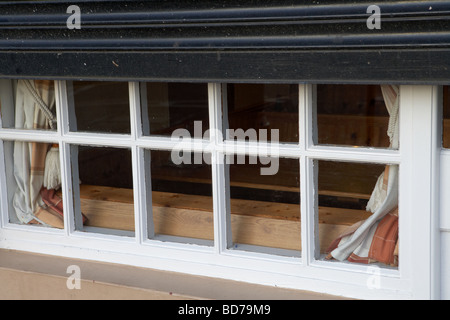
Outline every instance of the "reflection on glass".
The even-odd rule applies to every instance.
[[[144,84],[141,88],[141,97],[143,124],[144,135],[154,135],[171,136],[176,129],[185,129],[187,134],[191,137],[202,138],[205,132],[209,127],[208,104],[208,89],[207,84],[189,83],[149,83]]]
[[[373,147],[379,147],[386,148],[390,147],[390,143],[388,135],[389,115],[388,109],[389,105],[389,101],[384,100],[383,94],[381,86],[371,85],[317,85],[317,112],[318,142],[320,144]]]
[[[74,81],[68,83],[69,101],[69,106],[71,114],[70,127],[70,131],[109,133],[130,134],[130,116],[128,82],[110,82],[88,81]]]
[[[154,236],[168,235],[172,241],[178,236],[181,242],[199,243],[212,245],[213,235],[213,208],[210,157],[206,154],[185,152],[185,153],[151,150],[151,177]],[[207,241],[198,241],[198,239]]]
[[[443,89],[443,110],[444,114],[443,118],[443,147],[446,148],[450,148],[450,86],[444,86]]]
[[[30,80],[26,79],[16,80],[8,80],[2,79],[0,82],[0,97],[1,119],[2,127],[7,128],[45,130],[56,130],[57,126],[56,119],[54,81],[50,80]]]
[[[398,266],[398,166],[392,165],[366,164],[328,161],[318,161],[319,174],[318,179],[319,209],[319,217],[318,234],[320,246],[320,255],[327,255],[327,259],[347,260],[351,262],[368,264],[377,262],[387,265]]]
[[[61,178],[60,174],[59,155],[59,148],[57,144],[53,144],[20,141],[10,142],[4,142],[6,172],[7,178],[7,189],[9,213],[9,222],[17,224],[26,224],[64,229],[62,197],[60,189]]]
[[[109,232],[106,230],[125,231],[127,232],[111,232],[116,234],[131,235],[134,230],[134,212],[131,151],[127,149],[104,147],[72,146],[72,154],[78,154],[76,167],[72,167],[74,174],[78,168],[79,180],[75,175],[73,181],[75,191],[77,188],[77,183],[79,183],[79,199],[75,199],[77,228],[83,229],[82,225],[89,227],[94,227],[98,229],[89,229],[98,232]]]
[[[283,250],[278,249],[286,249],[285,254],[299,256],[301,248],[300,203],[299,159],[251,157],[236,156],[228,159],[230,180],[230,205],[233,247],[245,250],[258,250],[258,247],[272,248],[270,252],[277,254],[283,254]],[[267,172],[263,170],[273,168]],[[298,251],[293,254],[293,250]]]
[[[228,128],[236,131],[241,129],[250,135],[242,137],[238,135],[230,136],[229,139],[246,140],[244,139],[255,140],[249,132],[255,130],[257,135],[257,139],[261,140],[261,130],[267,133],[267,139],[274,141],[299,143],[298,85],[272,84],[228,84],[227,89]],[[276,131],[277,135],[273,135]]]

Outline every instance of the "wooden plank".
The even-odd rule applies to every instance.
[[[233,242],[278,248],[300,250],[301,246],[301,236],[300,213],[299,205],[285,204],[244,200],[233,200],[231,207],[231,218]],[[158,192],[153,192],[153,211],[155,230],[155,234],[161,234],[212,240],[213,236],[213,219],[211,201],[210,197],[197,196]],[[134,210],[132,190],[115,188],[81,185],[81,205],[82,211],[88,218],[87,226],[91,226],[121,230],[134,231]],[[322,253],[332,240],[336,237],[348,226],[360,220],[368,217],[370,213],[360,210],[354,210],[319,207],[319,240]]]
[[[247,244],[294,250],[301,250],[301,228],[300,221],[277,219],[256,216],[233,214],[231,218],[233,243]],[[155,234],[160,234],[201,239],[213,240],[213,217],[212,212],[166,207],[154,207],[154,218]],[[133,205],[126,203],[122,204],[88,199],[82,199],[81,203],[83,211],[88,218],[87,226],[91,226],[121,230],[134,231]],[[345,230],[346,225],[319,223],[319,239],[321,252],[325,252],[330,243],[341,233]]]
[[[299,205],[273,202],[246,200],[242,199],[231,199],[231,214],[238,215],[248,215],[275,219],[279,219],[296,221],[300,221],[300,209]],[[212,212],[212,197],[180,194],[174,193],[152,191],[153,207],[171,207],[183,209]],[[86,185],[81,185],[81,198],[106,202],[133,204],[133,193],[132,189],[115,188],[109,187]],[[351,225],[362,219],[368,218],[371,214],[363,210],[346,209],[326,207],[319,207],[319,221],[323,223]]]

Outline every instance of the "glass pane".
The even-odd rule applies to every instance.
[[[176,129],[186,129],[186,135],[198,138],[202,138],[205,132],[209,127],[208,98],[208,89],[207,84],[187,83],[145,83],[141,88],[141,93],[143,128],[145,135],[154,135],[171,136]]]
[[[70,125],[70,130],[75,131],[128,134],[130,133],[130,116],[128,82],[109,82],[87,81],[73,81],[68,84],[69,106],[71,114]]]
[[[384,165],[326,161],[318,161],[318,172],[319,218],[318,233],[320,248],[320,254],[322,258],[333,252],[333,258],[362,263],[373,263],[377,262],[387,265],[398,265],[397,243],[398,237],[398,166],[388,166]],[[353,234],[357,230],[363,235],[352,247],[351,254],[343,257],[334,249],[350,244]],[[326,258],[332,259],[332,255]],[[366,230],[365,225],[369,226]]]
[[[450,86],[444,86],[443,89],[443,110],[444,114],[443,127],[443,147],[446,148],[450,148]]]
[[[72,146],[72,151],[73,157],[79,161],[71,166],[74,173],[74,190],[77,190],[77,183],[79,183],[79,199],[75,199],[75,206],[76,224],[78,229],[83,229],[83,225],[86,227],[95,227],[95,229],[84,229],[99,232],[128,235],[133,235],[134,229],[134,208],[131,153],[130,149],[125,149],[106,147]],[[79,180],[75,174],[78,168]],[[107,230],[123,231],[125,232],[112,232]]]
[[[381,87],[377,85],[317,85],[317,114],[318,144],[338,145],[388,148],[390,144],[388,135],[389,115],[383,96]]]
[[[244,250],[260,251],[260,247],[266,247],[265,252],[299,256],[301,248],[300,203],[300,171],[298,159],[276,158],[263,158],[236,156],[228,159],[230,180],[230,205],[233,247]],[[285,249],[290,251],[279,250]]]
[[[0,96],[1,122],[3,128],[29,129],[42,130],[57,130],[54,80],[10,80],[2,79],[0,82]]]
[[[61,178],[60,173],[60,167],[59,148],[57,144],[38,143],[34,142],[8,141],[4,143],[7,184],[8,205],[9,209],[9,222],[17,224],[26,224],[40,226],[59,228],[64,228],[62,197],[60,186]]]
[[[299,143],[299,122],[298,99],[298,85],[276,84],[228,84],[227,89],[228,113],[228,128],[235,131],[228,135],[229,139],[244,140],[264,140],[261,135],[267,133],[267,139],[273,142],[286,142]],[[241,130],[247,135],[238,134]],[[274,134],[278,132],[278,136]]]
[[[164,239],[175,240],[177,236],[180,241],[213,245],[212,241],[197,241],[191,239],[213,240],[213,207],[210,160],[208,154],[194,153],[183,153],[151,150],[151,179],[154,234],[157,239]],[[169,238],[160,237],[162,235],[173,236]]]

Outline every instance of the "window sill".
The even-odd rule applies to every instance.
[[[0,291],[0,299],[26,299],[37,300],[44,299],[48,300],[57,299],[104,299],[108,300],[125,299],[168,300],[208,299],[229,300],[244,300],[248,299],[257,300],[318,300],[343,299],[335,296],[302,291],[250,284],[227,280],[195,276],[185,274],[90,261],[58,257],[54,256],[2,249],[0,249],[0,279],[4,285]],[[72,265],[80,266],[81,280],[81,289],[67,289],[66,282],[71,273],[67,273],[67,268]]]

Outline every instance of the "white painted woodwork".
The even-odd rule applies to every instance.
[[[75,132],[69,124],[71,110],[66,81],[56,81],[58,128],[56,132],[7,129],[0,129],[0,139],[7,141],[59,142],[61,153],[65,229],[61,230],[9,223],[4,148],[4,143],[0,144],[0,207],[1,213],[0,246],[4,248],[69,257],[101,261],[215,277],[279,287],[307,290],[364,299],[427,299],[440,297],[440,267],[447,270],[450,265],[450,254],[446,253],[439,259],[443,249],[450,247],[450,230],[449,199],[442,195],[436,198],[440,191],[449,191],[449,180],[440,179],[439,162],[442,162],[441,174],[450,176],[450,153],[440,153],[440,140],[439,88],[432,86],[401,86],[400,150],[395,150],[314,145],[314,85],[299,85],[299,124],[300,144],[279,144],[278,156],[299,159],[301,167],[301,231],[302,257],[289,257],[277,254],[269,249],[248,251],[245,247],[231,249],[231,220],[228,207],[229,195],[223,190],[228,190],[229,178],[223,161],[225,154],[242,154],[257,155],[261,152],[274,152],[256,143],[224,141],[222,136],[212,134],[209,139],[193,139],[181,142],[165,137],[142,136],[140,99],[141,84],[134,82],[130,83],[131,135]],[[325,160],[400,164],[400,270],[332,261],[322,261],[317,253],[317,197],[315,160]],[[151,189],[148,149],[169,150],[173,148],[212,153],[214,240],[213,246],[172,241],[168,238],[154,237],[151,195],[146,190]],[[79,220],[80,208],[75,148],[71,145],[131,147],[133,164],[135,234],[120,235],[104,233],[91,229],[84,232]],[[227,124],[222,118],[222,84],[208,84],[210,120],[212,129],[220,129]],[[444,298],[450,296],[449,272],[444,270],[442,278],[445,282]],[[373,288],[372,283],[378,283],[379,287]],[[439,246],[440,236],[444,245]]]

